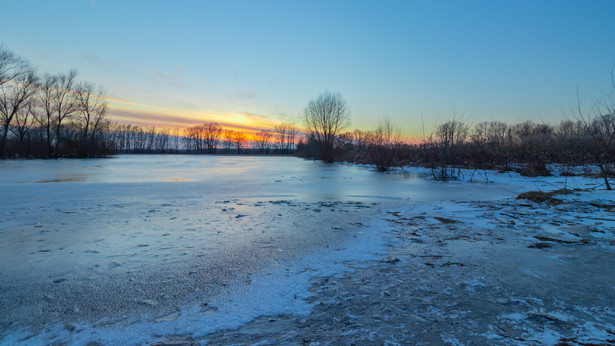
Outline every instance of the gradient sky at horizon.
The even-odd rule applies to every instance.
[[[215,121],[240,128],[268,128],[279,122],[292,122],[301,126],[300,116],[306,104],[325,90],[342,93],[351,111],[352,129],[375,129],[379,118],[387,116],[407,133],[419,134],[422,120],[428,132],[434,124],[456,116],[471,124],[486,120],[498,120],[513,123],[526,120],[554,123],[571,116],[571,108],[576,106],[578,88],[584,105],[612,90],[610,74],[615,62],[614,25],[615,1],[172,1],[132,1],[72,0],[62,1],[0,0],[0,45],[29,59],[40,72],[58,73],[76,69],[80,79],[105,86],[113,117],[162,127],[185,126],[206,121]]]

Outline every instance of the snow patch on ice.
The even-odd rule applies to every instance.
[[[221,329],[233,329],[258,317],[285,314],[308,316],[313,306],[305,300],[312,295],[309,291],[311,279],[317,277],[342,277],[344,273],[353,270],[345,263],[355,261],[367,261],[376,259],[376,254],[386,254],[386,243],[383,235],[387,225],[386,221],[380,220],[356,233],[356,238],[351,238],[334,248],[325,248],[311,252],[301,258],[268,268],[265,272],[254,275],[250,285],[243,282],[234,282],[221,294],[207,304],[208,309],[204,310],[200,301],[180,308],[173,318],[159,318],[152,322],[153,316],[141,315],[127,323],[106,326],[102,323],[91,325],[77,325],[78,333],[71,333],[61,325],[56,325],[29,339],[25,343],[44,344],[52,340],[83,344],[93,340],[105,344],[130,344],[162,341],[161,337],[155,336],[172,334],[202,336]],[[2,344],[19,344],[26,334],[13,334],[2,340]]]

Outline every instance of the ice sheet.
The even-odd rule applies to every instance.
[[[303,299],[308,295],[309,278],[340,273],[348,269],[342,263],[347,260],[367,260],[382,250],[381,212],[401,203],[414,205],[434,201],[485,199],[513,196],[524,187],[503,178],[494,184],[436,183],[423,179],[426,172],[416,169],[379,173],[372,168],[340,164],[331,165],[287,157],[161,156],[134,155],[105,160],[0,161],[2,177],[0,202],[0,317],[4,343],[50,341],[54,340],[75,342],[98,340],[104,343],[151,341],[162,335],[178,332],[197,335],[218,329],[237,326],[263,314],[307,314],[310,308]]]

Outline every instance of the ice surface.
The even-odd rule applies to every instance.
[[[0,324],[4,343],[43,343],[55,341],[116,343],[153,341],[173,333],[199,335],[222,328],[232,328],[262,315],[310,313],[310,306],[306,302],[310,277],[338,275],[347,270],[344,261],[370,260],[373,253],[384,252],[382,212],[402,203],[421,209],[419,202],[434,202],[472,219],[472,211],[445,201],[456,200],[485,200],[513,196],[525,187],[507,176],[492,176],[493,184],[435,183],[423,179],[426,173],[420,169],[398,170],[383,175],[370,168],[339,164],[330,165],[288,157],[160,156],[133,155],[101,160],[1,161],[0,230]]]

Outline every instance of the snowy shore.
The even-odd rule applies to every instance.
[[[32,286],[29,292],[14,290],[1,296],[6,310],[15,314],[2,320],[1,344],[43,344],[52,342],[115,344],[175,343],[180,344],[423,344],[503,344],[612,343],[615,338],[615,285],[615,229],[614,194],[600,189],[600,180],[580,177],[525,178],[513,173],[487,171],[473,176],[478,182],[426,182],[442,195],[420,201],[408,199],[362,203],[348,201],[306,202],[287,200],[231,199],[196,205],[197,209],[215,208],[225,226],[247,231],[250,227],[271,232],[266,239],[246,231],[238,233],[247,245],[225,257],[194,263],[189,245],[182,249],[190,261],[174,257],[168,271],[145,270],[145,276],[134,273],[117,275],[112,272],[128,265],[129,261],[110,261],[107,269],[88,262],[93,271],[79,282],[67,271],[64,276],[50,276],[46,286]],[[46,318],[38,329],[14,329],[27,311],[17,312],[16,303],[35,306],[41,297],[40,305],[50,311],[32,312]],[[521,192],[531,190],[554,191],[565,185],[574,192],[556,196],[562,203],[546,204],[513,198]],[[155,252],[157,238],[144,245],[141,237],[132,248],[143,252],[139,259],[149,261],[162,253]],[[146,205],[143,213],[155,223],[178,213]],[[81,305],[90,290],[118,299]],[[294,241],[278,240],[289,235],[275,229],[290,225],[302,230]],[[110,203],[96,201],[97,215],[122,212]],[[105,311],[124,305],[134,310],[132,314],[95,314],[95,310]],[[172,203],[179,211],[184,203],[195,208],[196,198]],[[407,173],[425,176],[427,171],[417,168],[406,168]],[[69,213],[81,225],[92,224],[87,213],[82,221]],[[16,276],[5,262],[2,273]],[[5,226],[15,222],[6,211]],[[54,253],[38,251],[35,256],[49,256]],[[137,262],[129,268],[147,269]],[[90,251],[94,241],[79,251]],[[468,180],[473,172],[467,170],[464,175]],[[73,212],[60,205],[60,212]],[[193,234],[190,227],[181,236]],[[104,276],[107,283],[95,281]]]
[[[216,344],[376,344],[392,345],[413,344],[500,344],[504,345],[607,344],[615,343],[615,247],[615,197],[613,192],[593,189],[600,181],[578,177],[524,178],[512,173],[485,172],[491,184],[503,183],[520,185],[525,190],[558,190],[565,185],[578,189],[570,194],[555,196],[563,202],[555,205],[513,199],[436,202],[414,205],[400,205],[398,209],[386,211],[382,228],[386,235],[387,253],[372,261],[350,261],[346,264],[355,271],[339,276],[313,278],[308,301],[314,308],[308,317],[289,315],[264,316],[234,330],[225,330],[196,339],[179,336],[167,340]]]

